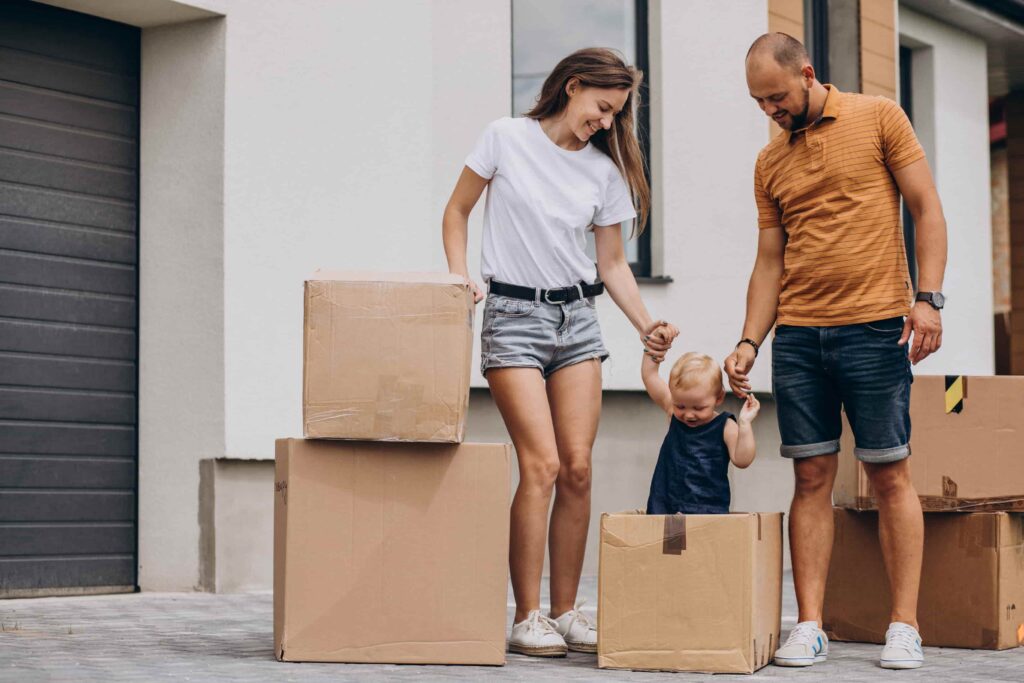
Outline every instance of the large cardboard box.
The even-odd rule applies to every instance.
[[[1024,377],[961,377],[959,385],[951,388],[947,413],[946,377],[941,376],[917,376],[912,386],[910,410],[912,423],[910,464],[913,482],[926,511],[1024,510]],[[863,467],[853,456],[854,442],[852,433],[844,418],[842,450],[834,491],[834,503],[842,507],[859,510],[876,509],[874,496]],[[964,389],[962,402],[956,401],[960,387]]]
[[[305,284],[304,367],[303,412],[305,437],[322,438],[459,443],[463,438],[468,408],[474,305],[469,286],[458,276],[433,273],[334,273],[318,271]]]
[[[279,660],[306,661],[503,665],[505,659],[510,470],[510,446],[503,444],[409,444],[283,439],[276,442],[274,578],[274,653]]]
[[[646,515],[638,512],[602,515],[599,577],[598,666],[604,668],[730,673],[751,673],[771,662],[779,640],[781,616],[782,558],[782,513],[711,515]]]
[[[1024,513],[937,513],[925,515],[925,543],[918,612],[921,637],[926,646],[996,649],[1014,648],[1024,640]],[[833,640],[883,643],[890,616],[891,594],[878,539],[878,513],[834,509],[835,537],[824,606],[823,627]]]

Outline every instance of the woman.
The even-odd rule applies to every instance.
[[[638,226],[643,226],[649,209],[649,189],[634,124],[641,74],[608,49],[582,49],[563,59],[545,81],[536,106],[522,118],[503,118],[488,125],[467,161],[443,215],[443,240],[450,271],[468,278],[478,302],[484,295],[468,276],[466,253],[468,217],[487,186],[481,273],[489,288],[483,319],[481,368],[517,451],[520,479],[511,508],[510,571],[517,608],[508,650],[534,656],[564,656],[568,650],[596,652],[596,630],[575,602],[583,561],[590,514],[591,454],[601,407],[601,363],[606,357],[593,299],[605,289],[641,335],[646,351],[660,361],[679,331],[648,314],[624,254],[620,223],[640,216]],[[546,536],[550,544],[551,618],[540,615],[540,588]],[[594,229],[598,268],[585,251],[587,229]],[[553,489],[556,493],[548,531],[548,515]]]

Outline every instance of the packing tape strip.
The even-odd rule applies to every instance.
[[[957,376],[947,375],[945,378],[945,413],[949,414],[950,412],[961,413],[963,409],[963,403],[966,396],[966,378],[963,376]]]
[[[686,515],[679,513],[664,516],[663,542],[662,553],[672,555],[681,555],[686,549]]]

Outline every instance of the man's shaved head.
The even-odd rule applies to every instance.
[[[809,55],[801,42],[787,34],[779,32],[773,32],[761,35],[751,44],[746,57],[747,68],[760,64],[762,60],[770,56],[780,66],[798,75],[804,66],[810,63]]]

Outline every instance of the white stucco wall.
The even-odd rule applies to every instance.
[[[914,368],[918,374],[994,374],[994,363],[990,175],[988,124],[987,60],[985,42],[969,33],[901,6],[899,10],[899,32],[902,43],[915,49],[912,78],[912,101],[914,122],[932,168],[948,225],[949,255],[944,288],[949,300],[943,314],[943,348]]]
[[[446,268],[440,237],[440,218],[445,202],[481,123],[506,114],[510,100],[510,6],[506,0],[437,0],[433,2],[330,2],[310,0],[282,3],[225,1],[208,3],[228,15],[225,190],[225,382],[226,456],[231,457],[272,457],[274,438],[301,435],[302,281],[314,269],[440,270]],[[477,233],[470,250],[480,250]]]
[[[146,590],[192,590],[199,582],[199,531],[198,510],[199,460],[221,456],[224,450],[224,254],[223,245],[224,21],[213,19],[143,30],[142,38],[140,179],[139,482],[139,583]]]

